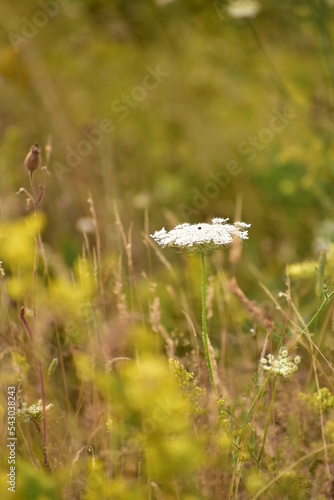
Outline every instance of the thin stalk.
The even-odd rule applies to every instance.
[[[324,300],[314,315],[304,329],[302,330],[301,335],[307,332],[312,323],[316,320],[320,313],[324,308],[332,297],[334,296],[334,292],[331,292],[329,295],[325,294],[325,298]]]
[[[42,408],[42,430],[43,450],[43,454],[44,464],[47,469],[51,469],[47,458],[47,449],[46,445],[47,441],[46,414],[46,408],[45,389],[43,372],[42,365],[39,358],[38,363],[41,390]],[[40,254],[41,242],[41,237],[39,229],[35,237],[35,254],[33,274],[33,305],[34,323],[34,327],[37,328],[37,319],[36,296],[36,284],[38,269],[38,263]],[[30,176],[33,193],[32,193],[35,200],[35,217],[37,222],[37,217],[39,209],[39,204],[43,195],[44,191],[42,184],[40,187],[39,194],[36,190],[32,174],[30,171]]]
[[[40,359],[38,362],[41,389],[42,407],[43,417],[42,424],[42,428],[43,450],[43,454],[44,464],[47,469],[50,469],[50,467],[47,456],[47,449],[46,444],[47,440],[46,419],[46,402],[45,393],[44,380],[42,366]]]
[[[334,75],[333,52],[333,45],[331,35],[331,31],[329,22],[330,18],[330,6],[325,4],[327,2],[316,2],[313,6],[313,13],[312,18],[318,30],[321,45],[320,49],[323,55],[327,71],[328,77],[331,83],[331,86],[329,90],[331,92],[330,97],[330,103],[334,102],[333,101]]]
[[[43,374],[42,365],[40,360],[38,360],[38,365],[40,381],[41,389],[42,408],[43,416],[42,436],[43,442],[43,453],[44,465],[50,470],[50,466],[47,458],[46,445],[46,419],[45,417],[46,413],[45,396],[44,379]],[[25,308],[21,306],[20,315],[20,319],[25,330],[28,336],[30,342],[33,346],[33,334],[28,323],[25,318]]]
[[[248,431],[244,439],[244,442],[239,446],[236,447],[239,449],[240,453],[234,466],[233,476],[232,477],[228,494],[228,500],[230,500],[237,490],[240,480],[243,467],[243,462],[241,462],[240,457],[243,452],[247,446],[251,432],[256,416],[257,409],[263,395],[266,386],[270,378],[269,374],[268,376],[254,398],[250,407],[247,413],[247,418],[251,416],[254,409],[254,411],[249,427]],[[256,461],[258,460],[254,457]],[[258,463],[259,468],[260,467]]]
[[[266,439],[269,425],[270,418],[274,402],[276,397],[278,387],[278,383],[276,380],[275,384],[273,394],[268,412],[264,430],[264,433],[261,447],[260,452],[258,458],[258,462],[259,464],[263,453]]]
[[[301,331],[298,338],[296,340],[293,345],[295,345],[298,341],[298,339],[304,335],[313,347],[314,347],[331,369],[333,371],[332,365],[330,364],[320,350],[312,340],[309,331],[310,327],[317,319],[321,312],[326,306],[330,300],[334,295],[334,291],[329,294],[325,293],[325,298],[314,315],[306,325]]]
[[[302,463],[306,461],[310,458],[315,456],[323,451],[323,446],[322,446],[306,454],[304,454],[298,460],[291,464],[286,468],[282,470],[272,479],[265,484],[263,488],[262,488],[253,496],[251,500],[256,500],[264,497],[262,496],[274,483],[279,481],[280,478],[288,475],[289,474]],[[334,442],[327,447],[331,450],[334,446]]]
[[[201,267],[202,289],[202,325],[203,341],[204,345],[207,364],[211,382],[212,387],[215,393],[217,392],[215,386],[212,368],[209,351],[206,318],[206,279],[205,260],[204,253],[201,253]]]

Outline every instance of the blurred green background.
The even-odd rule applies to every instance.
[[[332,38],[334,8],[331,1],[284,1],[240,2],[234,12],[225,1],[183,0],[122,0],[110,2],[102,0],[43,0],[39,2],[17,0],[14,5],[0,1],[0,103],[1,219],[10,220],[26,213],[23,200],[14,195],[21,186],[30,186],[22,164],[31,144],[37,141],[43,149],[51,137],[52,150],[46,194],[42,206],[48,221],[43,240],[59,250],[70,266],[81,247],[82,237],[76,228],[79,219],[89,216],[88,193],[93,197],[105,250],[114,250],[116,238],[114,207],[116,203],[125,229],[133,225],[133,247],[135,264],[141,269],[146,250],[142,242],[146,212],[150,232],[165,226],[169,230],[174,223],[206,221],[215,216],[242,219],[252,224],[246,253],[256,266],[271,273],[280,282],[286,264],[314,257],[317,238],[332,242],[334,233],[332,186],[334,171],[332,138],[334,107],[334,75]]]

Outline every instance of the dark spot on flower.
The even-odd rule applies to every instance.
[[[199,231],[201,228],[201,226],[198,226]]]

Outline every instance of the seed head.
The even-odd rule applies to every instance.
[[[189,252],[204,252],[217,249],[223,247],[228,247],[232,242],[234,236],[242,240],[248,239],[248,233],[247,229],[250,225],[243,222],[237,222],[233,224],[227,224],[228,219],[218,218],[213,218],[212,224],[204,223],[195,224],[191,225],[186,223],[177,226],[168,233],[164,228],[151,235],[155,242],[162,247],[167,246],[185,250]]]
[[[24,164],[28,171],[31,173],[37,169],[39,167],[41,158],[40,155],[41,151],[37,143],[36,143],[31,147],[30,151],[26,157]]]

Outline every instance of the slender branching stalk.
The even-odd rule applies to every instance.
[[[42,409],[43,415],[42,428],[43,450],[43,456],[44,464],[46,468],[50,469],[50,467],[47,456],[46,445],[47,440],[46,423],[46,405],[44,379],[42,365],[40,360],[38,360],[38,366],[39,374],[41,389]],[[20,319],[23,326],[28,336],[30,342],[32,346],[34,341],[33,334],[28,323],[25,318],[25,308],[21,306],[20,315]]]

